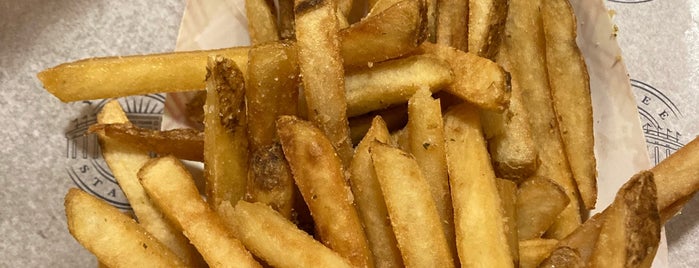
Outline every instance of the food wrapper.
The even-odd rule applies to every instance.
[[[626,66],[616,39],[617,29],[610,19],[610,14],[601,1],[593,0],[570,0],[578,20],[578,44],[586,60],[589,72],[593,106],[595,149],[598,172],[598,197],[597,210],[592,212],[600,211],[610,204],[621,185],[637,172],[651,167],[634,94],[628,79]],[[249,45],[249,40],[243,0],[189,0],[184,13],[176,47],[179,51],[203,49],[211,49],[234,46]],[[169,129],[190,126],[186,117],[186,103],[192,94],[168,94],[161,129]],[[667,247],[664,238],[654,263],[654,267],[667,267]]]

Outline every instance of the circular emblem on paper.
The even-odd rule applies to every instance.
[[[684,146],[682,134],[675,128],[680,122],[683,117],[683,115],[674,102],[665,93],[646,83],[635,79],[631,79],[631,86],[636,96],[639,114],[650,158],[653,164],[657,164],[683,146]]]
[[[84,105],[83,115],[71,121],[65,134],[66,142],[65,156],[67,165],[66,170],[69,177],[79,188],[103,200],[120,209],[130,209],[128,202],[111,172],[102,157],[97,136],[85,133],[89,127],[96,123],[96,115],[110,99],[85,101],[80,104]],[[140,127],[152,129],[159,129],[161,123],[165,97],[157,94],[141,96],[134,96],[118,99],[131,122]]]

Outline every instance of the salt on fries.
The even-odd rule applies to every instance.
[[[161,267],[261,267],[260,261],[275,267],[456,267],[648,267],[658,247],[660,227],[699,191],[699,140],[694,140],[649,171],[641,171],[621,188],[609,208],[587,219],[587,210],[595,207],[597,194],[589,83],[585,64],[575,43],[575,18],[566,0],[479,0],[463,1],[441,0],[295,0],[246,0],[252,46],[137,56],[88,59],[52,67],[38,74],[47,91],[63,101],[118,97],[139,94],[204,90],[203,130],[143,130],[130,123],[116,101],[108,102],[90,130],[99,135],[104,157],[132,205],[137,221],[84,192],[73,189],[67,193],[65,207],[70,233],[108,267],[156,266]],[[202,189],[178,159],[204,161],[205,171]]]

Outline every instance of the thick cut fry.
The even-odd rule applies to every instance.
[[[445,61],[450,65],[455,76],[455,80],[452,84],[445,88],[446,91],[461,99],[473,103],[482,109],[503,111],[508,105],[510,96],[510,76],[504,69],[494,62],[485,58],[479,57],[476,54],[459,51],[453,48],[447,46],[424,43],[421,47],[421,52],[431,54]]]
[[[244,98],[244,80],[243,75],[234,62],[220,57],[212,57],[207,66],[207,98],[205,106],[205,123],[204,163],[206,182],[205,189],[207,200],[214,208],[218,206],[220,202],[236,202],[244,196],[246,189],[248,152],[247,146],[245,105]]]
[[[512,87],[509,105],[507,109],[501,112],[484,110],[481,111],[481,120],[485,137],[488,143],[488,148],[496,175],[502,178],[520,182],[527,178],[536,171],[538,164],[538,155],[532,134],[529,116],[522,98],[522,89],[514,78],[511,82]]]
[[[518,221],[517,208],[517,184],[510,180],[497,178],[496,183],[502,206],[505,224],[505,234],[506,234],[510,251],[515,267],[518,267],[519,263],[519,243],[517,225]]]
[[[454,221],[457,247],[462,267],[508,267],[513,266],[513,262],[505,233],[505,224],[499,195],[497,190],[494,172],[491,165],[476,108],[466,103],[451,108],[444,116],[444,121],[447,159],[450,181],[452,200],[454,208]]]
[[[376,111],[349,119],[351,136],[353,144],[357,144],[362,140],[372,124],[375,117],[380,116],[384,121],[389,131],[396,130],[404,127],[408,120],[407,105],[398,105],[382,110]]]
[[[141,150],[154,152],[161,155],[166,155],[171,154],[181,159],[196,161],[203,161],[204,139],[204,133],[194,129],[176,129],[163,131],[141,128],[127,121],[122,123],[100,123],[89,128],[89,132],[99,133],[116,141],[140,148]]]
[[[566,208],[570,201],[561,186],[546,178],[534,176],[523,182],[519,186],[517,198],[517,211],[518,219],[517,226],[519,239],[524,240],[538,238],[551,226],[561,212]]]
[[[522,97],[530,119],[532,134],[539,154],[540,164],[535,175],[551,179],[563,187],[570,202],[547,233],[547,237],[561,239],[568,235],[580,225],[582,220],[578,191],[575,183],[565,154],[552,104],[545,63],[544,40],[539,9],[541,1],[510,0],[508,19],[506,23],[505,36],[498,57],[498,63],[504,56],[504,61],[512,64],[509,70],[522,88]]]
[[[77,241],[96,256],[99,262],[111,267],[186,267],[176,255],[140,226],[133,219],[106,203],[78,189],[70,189],[65,198],[65,206],[68,228]]]
[[[249,117],[255,120],[248,120],[248,139],[250,156],[247,187],[247,200],[254,202],[261,202],[267,204],[288,218],[292,216],[294,185],[292,175],[280,146],[275,126],[276,118],[281,115],[296,115],[298,106],[298,94],[299,72],[296,57],[296,51],[291,45],[282,43],[271,43],[253,47],[250,51],[246,92],[247,112]]]
[[[276,11],[274,8],[273,1],[271,7],[266,0],[245,0],[245,5],[246,15],[248,22],[248,31],[251,43],[255,45],[279,40],[279,35],[277,27]]]
[[[455,48],[462,51],[468,51],[468,20],[469,10],[468,1],[464,0],[436,0],[436,43],[441,45]]]
[[[485,58],[493,59],[498,52],[498,48],[502,40],[502,35],[507,17],[509,0],[468,0],[468,51]]]
[[[538,267],[543,268],[558,268],[562,267],[571,268],[582,268],[587,267],[586,263],[582,261],[580,254],[575,249],[568,247],[558,247],[552,251],[549,257],[544,260]]]
[[[379,182],[376,175],[369,150],[370,146],[373,141],[377,141],[387,143],[390,137],[386,124],[380,116],[376,116],[372,121],[371,127],[357,147],[350,168],[350,184],[358,212],[362,220],[369,244],[369,246],[373,254],[376,267],[403,267],[402,257],[392,228],[391,223]]]
[[[226,228],[223,222],[207,203],[202,200],[191,176],[179,160],[170,156],[151,160],[139,171],[138,175],[144,188],[153,201],[170,220],[178,226],[200,252],[210,267],[261,267],[244,247]]]
[[[547,258],[556,247],[558,240],[552,239],[544,239],[536,238],[538,239],[525,240],[519,241],[519,268],[534,268],[539,267],[539,264]]]
[[[38,76],[46,90],[64,102],[83,100],[119,97],[131,95],[142,95],[153,93],[187,91],[205,88],[202,78],[206,75],[204,67],[209,55],[220,55],[231,58],[240,66],[246,67],[248,48],[242,47],[214,50],[182,52],[121,57],[93,58],[59,65],[42,71]]]
[[[551,95],[566,155],[569,161],[571,170],[579,191],[582,202],[585,208],[594,209],[597,198],[596,162],[594,152],[594,141],[592,107],[589,80],[586,64],[576,43],[576,21],[575,16],[568,0],[545,0],[542,6],[541,11],[546,44],[545,55],[549,81],[551,88]]]
[[[641,172],[633,177],[619,190],[613,203],[605,212],[604,222],[597,242],[590,261],[590,267],[649,267],[656,253],[660,239],[661,226],[657,203],[656,183],[651,172]]]
[[[411,56],[411,57],[388,61],[375,65],[371,68],[347,72],[345,81],[347,104],[347,116],[357,116],[372,111],[386,108],[392,105],[406,102],[419,88],[426,87],[431,91],[435,92],[452,82],[454,77],[447,63],[439,59],[421,55]]]
[[[572,233],[558,243],[557,247],[568,247],[574,249],[580,254],[581,258],[584,263],[589,263],[590,258],[597,242],[599,235],[606,213],[598,213],[587,220]]]
[[[320,239],[324,244],[349,260],[353,265],[363,267],[373,267],[373,262],[366,237],[362,228],[358,214],[353,204],[353,195],[346,181],[341,161],[331,143],[323,134],[321,130],[315,127],[309,122],[301,120],[292,116],[281,116],[277,121],[277,128],[283,149],[292,171],[294,179],[313,216]]]
[[[149,233],[171,250],[187,265],[193,266],[198,265],[201,258],[194,248],[192,248],[187,239],[160,213],[147,195],[140,183],[137,176],[138,171],[150,158],[148,151],[140,147],[137,142],[138,138],[124,141],[109,135],[104,129],[96,132],[99,138],[101,151],[104,159],[128,200],[140,225]],[[109,126],[113,124],[131,124],[117,101],[113,100],[106,104],[97,116],[97,123]]]
[[[651,169],[654,175],[657,187],[658,199],[658,209],[662,211],[667,209],[676,202],[689,197],[699,190],[699,138],[696,138],[689,143]]]
[[[339,38],[343,44],[341,48],[345,65],[362,66],[402,56],[416,49],[427,37],[427,26],[426,9],[423,0],[403,0],[378,13],[350,26],[339,33]]]
[[[352,157],[352,150],[349,127],[347,116],[347,106],[345,94],[344,67],[340,52],[340,41],[337,33],[339,29],[334,1],[295,0],[295,10],[296,32],[298,56],[309,120],[321,129],[331,142],[341,159],[344,167],[348,167]]]
[[[427,182],[431,193],[434,199],[450,250],[453,256],[457,255],[456,247],[454,237],[453,212],[450,192],[445,150],[443,122],[440,101],[432,98],[429,90],[422,88],[415,93],[409,100],[408,108],[409,118],[407,126],[409,133],[410,152],[415,158],[419,166],[423,176]]]
[[[371,156],[379,183],[384,196],[393,229],[406,267],[454,267],[454,261],[449,248],[435,203],[427,183],[415,159],[410,155],[398,149],[382,143],[373,141],[370,148]]]
[[[330,249],[326,247],[298,228],[291,222],[271,208],[261,203],[250,203],[240,200],[234,209],[228,202],[219,207],[219,213],[238,239],[257,256],[261,258],[268,264],[278,267],[352,267],[348,261]]]

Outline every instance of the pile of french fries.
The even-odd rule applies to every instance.
[[[568,0],[295,0],[245,0],[252,46],[214,50],[90,59],[59,65],[38,74],[46,90],[64,102],[152,93],[204,90],[203,131],[191,129],[160,131],[141,129],[130,122],[116,100],[105,105],[90,131],[98,135],[104,157],[133,208],[135,219],[78,189],[69,190],[65,203],[69,232],[107,267],[649,267],[658,247],[661,226],[681,209],[699,189],[699,143],[696,139],[652,169],[638,173],[620,189],[613,203],[602,212],[588,217],[597,200],[592,113],[587,69],[576,43],[576,21]],[[204,162],[204,178],[193,178],[180,159]]]

